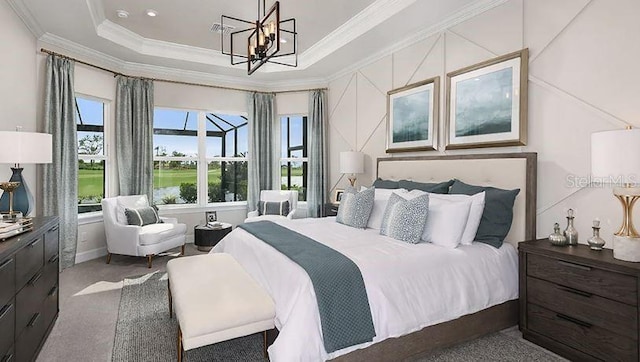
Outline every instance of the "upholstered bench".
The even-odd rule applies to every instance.
[[[179,324],[178,337],[178,362],[182,361],[182,356],[184,351],[256,333],[263,332],[264,340],[264,352],[266,358],[266,331],[274,328],[275,307],[271,298],[251,277],[232,256],[222,253],[209,254],[171,259],[167,264],[169,297],[169,311],[172,316],[174,309]]]

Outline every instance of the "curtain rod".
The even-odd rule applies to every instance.
[[[237,88],[207,84],[172,80],[157,78],[153,78],[134,76],[136,78],[145,79],[157,82],[162,82],[175,84],[196,86],[212,88],[229,90],[247,92],[264,92],[258,90]],[[40,51],[47,54],[53,55],[67,59],[72,60],[77,63],[107,72],[112,73],[114,77],[119,75],[122,76],[131,77],[131,76],[103,67],[93,64],[62,54],[43,48],[41,48]],[[290,90],[271,92],[272,93],[289,93],[304,92],[314,90],[328,90],[328,88],[311,88],[309,89]]]

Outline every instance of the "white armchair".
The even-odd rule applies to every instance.
[[[262,190],[260,193],[260,201],[279,202],[289,200],[290,210],[287,216],[275,215],[261,215],[257,210],[248,212],[246,222],[265,220],[274,220],[286,218],[290,219],[299,218],[303,218],[307,216],[306,210],[300,209],[297,208],[298,198],[298,191],[294,190]]]
[[[186,235],[186,224],[177,223],[177,219],[161,217],[163,223],[142,226],[128,225],[125,214],[125,208],[137,208],[149,206],[147,195],[135,195],[133,196],[121,196],[103,199],[102,203],[104,224],[107,244],[107,264],[110,264],[111,254],[118,254],[134,256],[147,256],[148,268],[152,268],[152,257],[157,254],[182,245],[181,255],[184,255],[184,251]]]

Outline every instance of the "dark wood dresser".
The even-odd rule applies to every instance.
[[[597,360],[616,361],[638,361],[639,355],[639,310],[640,264],[614,260],[612,250],[593,251],[586,245],[559,247],[551,245],[547,239],[519,243],[520,293],[520,327],[524,338],[572,360],[587,361]]]
[[[59,240],[58,217],[33,218],[34,230],[0,242],[0,362],[29,361],[34,360],[48,335],[58,315]]]

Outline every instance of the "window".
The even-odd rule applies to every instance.
[[[206,205],[207,203],[241,201],[246,200],[248,174],[246,157],[248,145],[247,119],[242,116],[200,112],[162,109],[157,108],[154,113],[154,204],[199,204]]]
[[[307,116],[283,116],[281,119],[281,139],[282,143],[281,154],[281,190],[297,190],[299,193],[299,201],[306,201],[307,179]]]
[[[105,148],[105,102],[79,97],[75,97],[78,150],[78,212],[83,213],[101,210],[101,201],[105,195],[105,173],[107,156]]]

